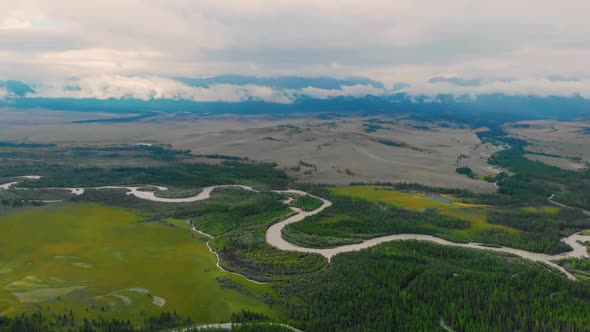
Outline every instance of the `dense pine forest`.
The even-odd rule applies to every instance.
[[[341,331],[403,331],[442,330],[441,321],[457,331],[582,331],[587,329],[590,317],[590,290],[587,285],[570,282],[565,278],[542,267],[517,259],[479,252],[409,241],[386,244],[360,252],[337,256],[327,268],[307,277],[294,280],[280,286],[287,292],[293,292],[301,301],[287,304],[287,314],[294,319],[301,321],[304,329],[312,331],[336,330]]]

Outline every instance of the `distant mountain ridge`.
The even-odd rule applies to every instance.
[[[344,97],[325,99],[302,98],[290,104],[271,103],[255,100],[239,102],[200,102],[188,100],[158,99],[145,100],[133,99],[84,99],[62,98],[14,98],[0,101],[0,107],[5,106],[20,108],[42,108],[67,111],[98,111],[116,113],[149,113],[155,111],[174,113],[189,113],[206,115],[223,114],[277,114],[300,113],[332,113],[344,116],[348,115],[405,114],[417,120],[436,121],[450,121],[468,124],[476,127],[507,122],[540,119],[575,120],[580,119],[590,119],[590,100],[579,97],[551,97],[492,95],[483,95],[473,99],[459,99],[449,95],[438,96],[434,102],[431,97],[415,97],[400,93],[392,96],[384,97],[367,96],[362,98]]]
[[[35,90],[33,89],[28,85],[20,81],[12,80],[6,80],[4,81],[0,81],[0,89],[4,89],[11,95],[22,97],[28,95],[26,94],[31,94],[35,93]]]
[[[0,97],[0,107],[31,108],[43,108],[52,110],[75,111],[98,111],[114,113],[129,113],[144,114],[156,111],[174,113],[189,113],[206,115],[221,114],[276,114],[299,113],[323,113],[367,115],[382,114],[406,114],[412,118],[433,121],[452,121],[477,126],[516,121],[540,119],[574,120],[581,119],[590,120],[590,100],[580,96],[563,97],[559,96],[551,96],[488,94],[461,97],[449,94],[440,94],[436,96],[418,96],[390,90],[390,94],[376,96],[372,95],[357,96],[337,95],[319,98],[303,94],[294,94],[292,103],[280,103],[262,100],[255,97],[248,97],[239,101],[204,101],[175,98],[167,99],[163,98],[139,99],[128,97],[100,99],[86,98],[41,97],[35,94],[35,90],[23,82],[8,80],[0,82],[0,89],[4,89],[9,93],[4,98]],[[191,86],[204,88],[217,84],[270,86],[278,90],[299,90],[311,87],[327,90],[339,90],[351,85],[368,85],[378,89],[383,85],[369,79],[360,78],[338,79],[325,77],[309,78],[292,76],[282,77],[259,77],[231,75],[206,78],[176,78],[175,80]],[[432,79],[436,82],[450,82],[460,85],[474,85],[479,83],[475,80],[462,80],[454,77],[438,78]]]

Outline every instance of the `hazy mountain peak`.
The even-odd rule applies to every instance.
[[[17,96],[21,97],[26,95],[35,93],[35,90],[33,89],[28,85],[20,81],[12,80],[7,80],[3,81],[0,81],[0,89],[4,89],[10,95]]]

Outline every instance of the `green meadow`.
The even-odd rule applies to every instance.
[[[466,233],[475,231],[490,230],[501,230],[512,233],[517,231],[513,228],[508,227],[501,225],[491,224],[487,222],[486,214],[492,207],[480,204],[468,204],[457,201],[452,196],[443,194],[435,196],[430,196],[423,193],[395,191],[384,187],[372,186],[351,186],[347,187],[337,187],[329,189],[334,195],[345,196],[389,204],[399,208],[421,212],[427,209],[435,209],[440,214],[468,221],[471,225],[467,230],[454,231],[457,233]],[[441,197],[437,200],[435,197]]]
[[[316,209],[320,207],[323,203],[320,199],[313,197],[309,195],[303,195],[298,197],[297,197],[293,203],[293,205],[303,210],[304,211],[311,211]]]
[[[49,207],[20,211],[0,217],[0,234],[3,234],[0,255],[0,313],[10,316],[25,312],[70,313],[82,318],[122,318],[141,323],[146,316],[175,311],[183,317],[189,316],[195,322],[228,322],[232,313],[243,309],[262,313],[277,318],[279,308],[266,305],[264,301],[277,296],[269,284],[256,284],[236,275],[224,272],[217,268],[215,255],[210,253],[206,245],[207,238],[190,231],[183,222],[176,220],[149,223],[139,222],[141,216],[129,210],[85,203],[53,205]]]

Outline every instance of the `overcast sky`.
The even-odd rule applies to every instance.
[[[194,1],[172,0],[151,1],[109,0],[19,0],[0,2],[0,79],[16,79],[32,83],[64,85],[70,77],[79,77],[90,86],[117,81],[119,94],[126,89],[163,90],[172,83],[164,78],[174,76],[206,76],[222,74],[241,74],[261,76],[298,75],[346,77],[363,76],[385,83],[387,88],[383,91],[368,90],[372,94],[386,93],[396,82],[410,84],[405,90],[411,93],[465,92],[470,93],[504,92],[521,94],[562,95],[579,94],[590,97],[590,1],[586,0],[444,0],[295,0],[208,0]],[[430,79],[434,77],[454,77],[479,83],[475,84]],[[48,94],[64,90],[49,86],[41,89]],[[336,93],[328,91],[310,91],[321,96]],[[265,95],[274,96],[273,92],[261,91]]]

